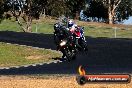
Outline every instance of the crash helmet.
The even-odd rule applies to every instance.
[[[59,23],[55,23],[54,25],[54,29],[56,32],[60,30],[61,30],[62,25]]]
[[[72,27],[74,24],[75,23],[71,20],[69,20],[68,23],[68,28]]]

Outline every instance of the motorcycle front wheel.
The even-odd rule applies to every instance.
[[[76,54],[72,51],[68,49],[65,49],[64,52],[67,59],[69,61],[76,59]]]

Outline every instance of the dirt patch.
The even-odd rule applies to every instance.
[[[34,60],[43,59],[48,58],[46,59],[51,58],[52,58],[51,55],[47,54],[45,55],[35,55],[24,57],[29,60]]]
[[[76,79],[76,77],[75,76],[69,77],[64,77],[54,78],[52,77],[48,79],[42,78],[33,78],[22,76],[16,76],[18,77],[14,76],[14,77],[1,76],[0,79],[0,88],[131,88],[132,84],[132,82],[127,84],[128,83],[124,84],[105,84],[107,83],[100,84],[96,83],[96,84],[94,83],[86,84],[82,86],[77,84]]]
[[[44,56],[38,55],[34,56],[30,56],[24,57],[29,60],[35,60],[40,59]]]

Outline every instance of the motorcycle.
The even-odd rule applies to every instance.
[[[61,39],[59,46],[58,45],[58,50],[62,52],[63,54],[62,58],[63,57],[64,58],[65,56],[67,60],[70,61],[76,59],[76,52],[75,47],[73,43],[68,41],[67,39],[63,39],[62,41]]]
[[[83,34],[84,34],[83,29],[85,29],[81,27],[77,27],[73,35],[74,37],[79,50],[82,50],[87,51],[88,50],[87,45],[87,43]]]

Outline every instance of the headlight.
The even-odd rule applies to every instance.
[[[66,41],[62,41],[60,44],[60,46],[62,46],[66,45]]]

